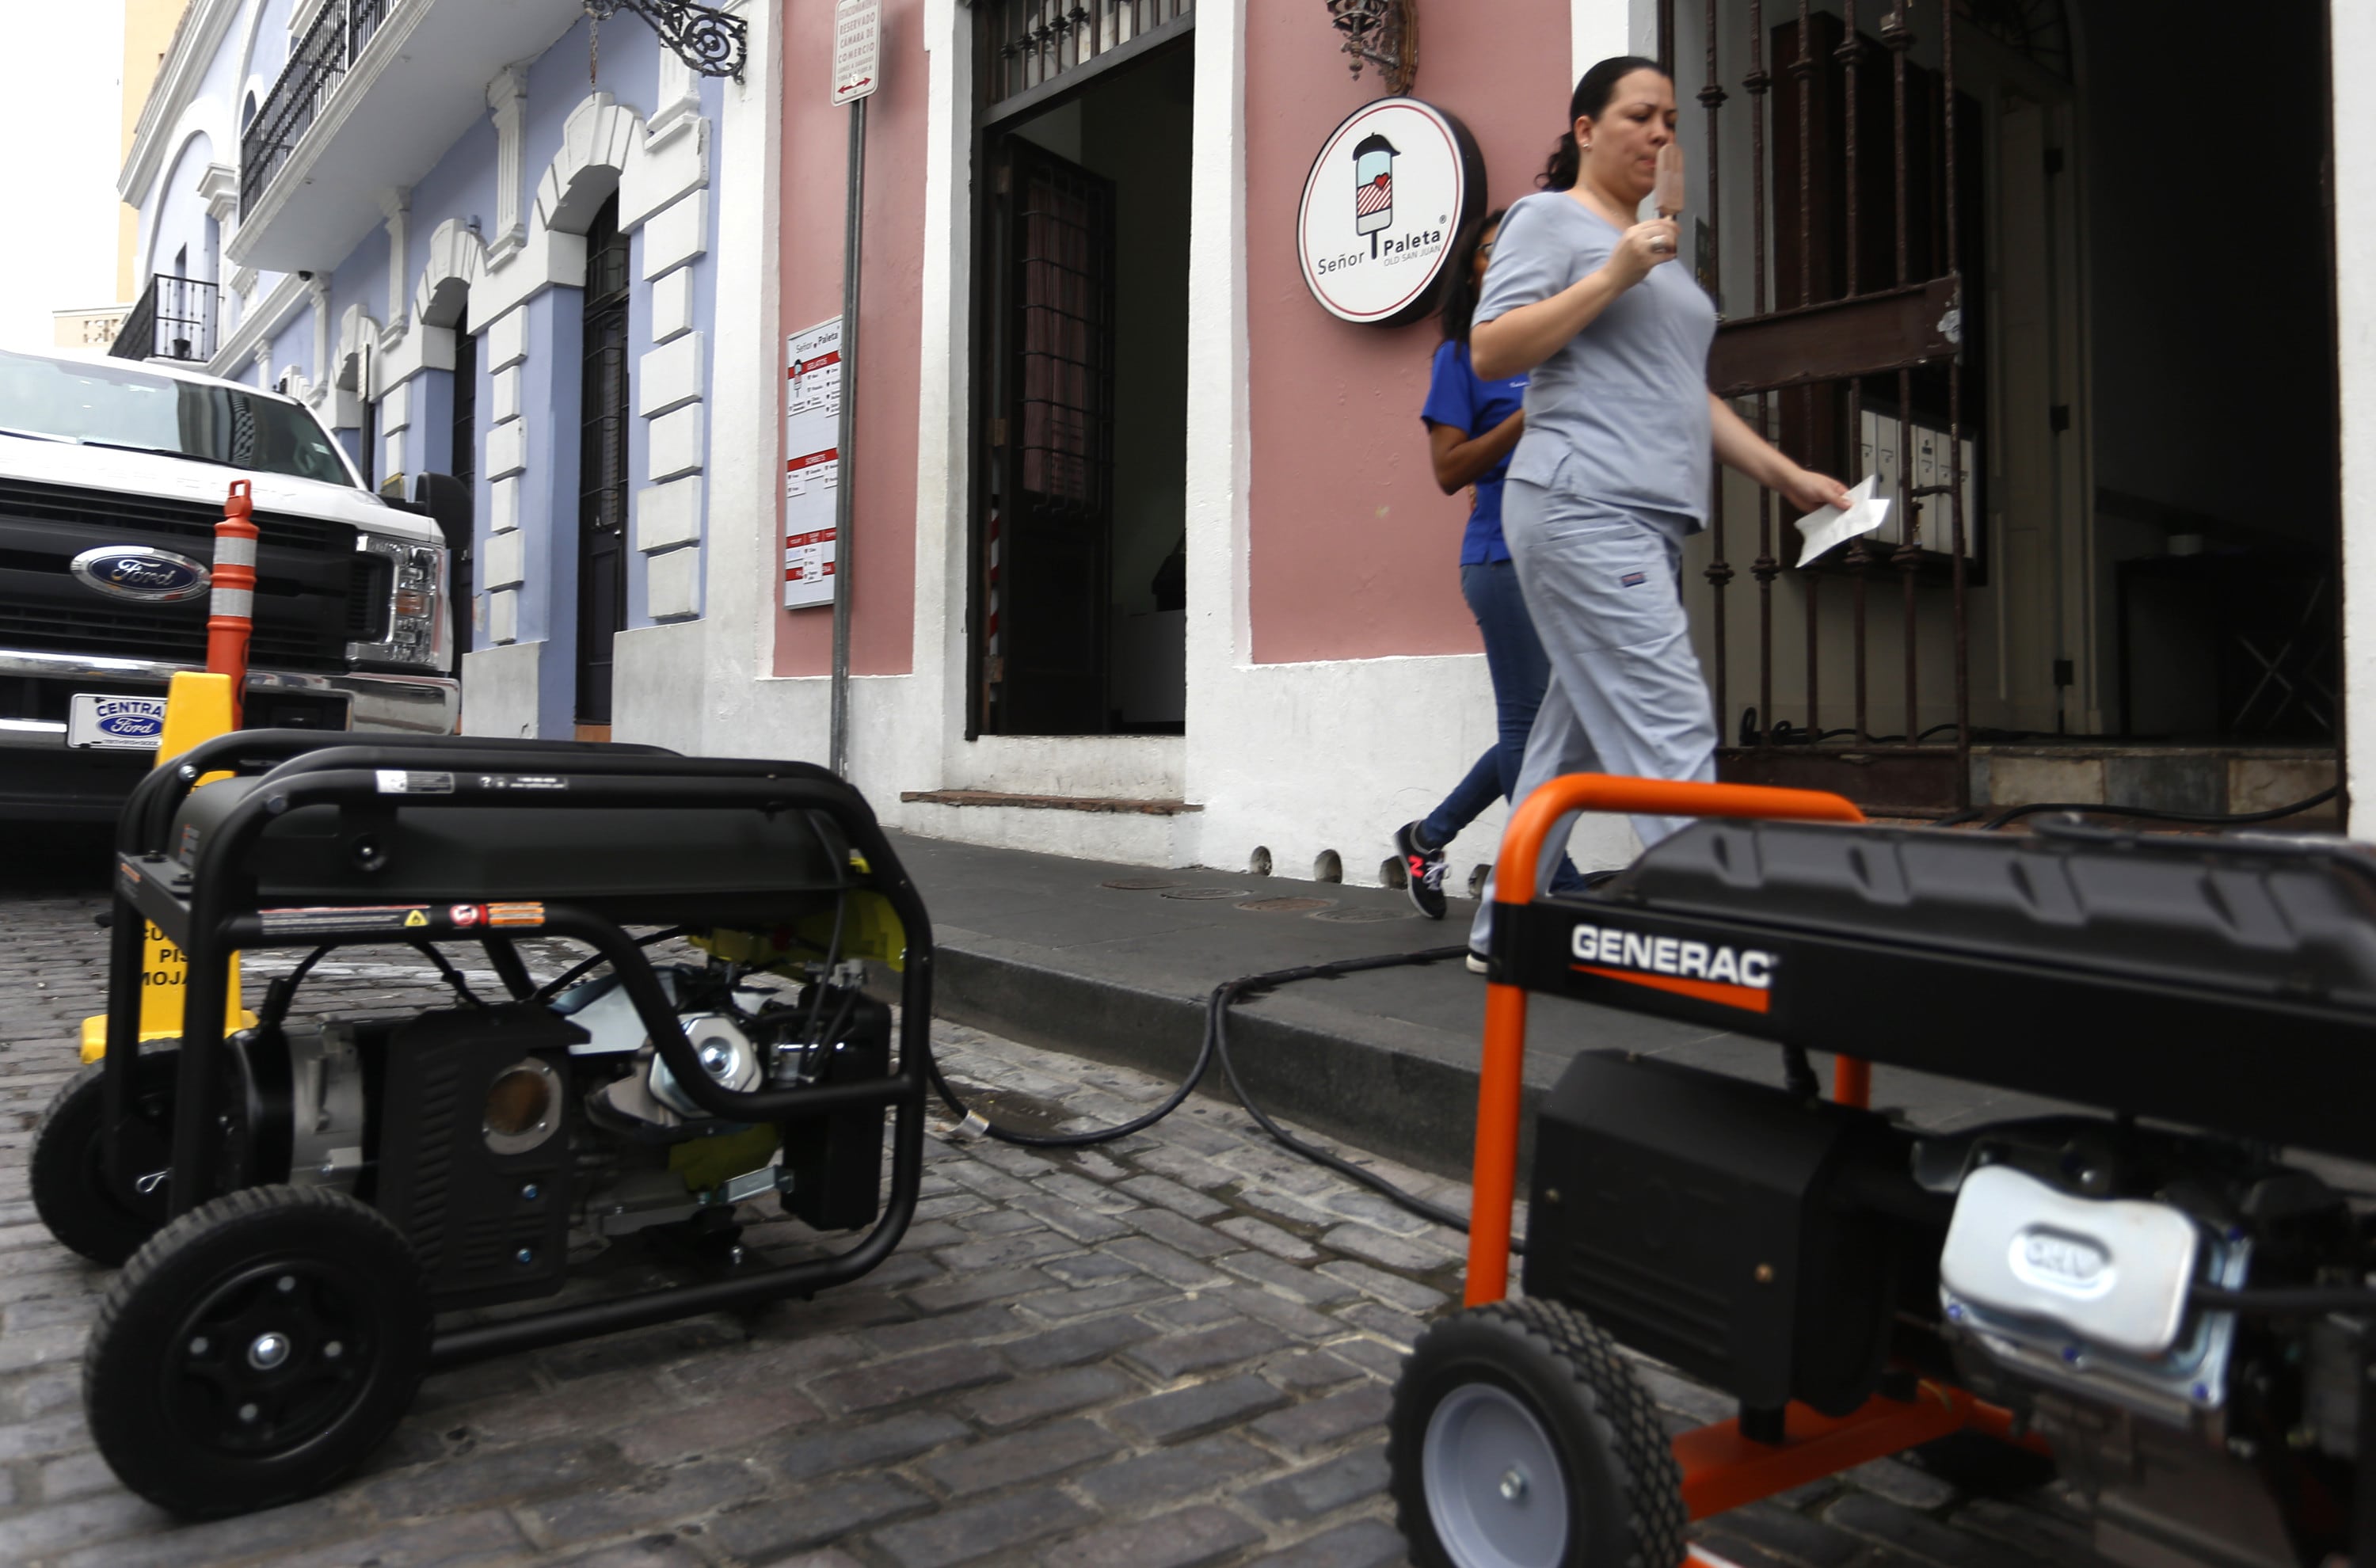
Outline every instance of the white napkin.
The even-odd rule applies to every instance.
[[[1798,564],[1801,569],[1831,548],[1859,535],[1878,530],[1886,520],[1892,503],[1886,499],[1875,499],[1876,476],[1869,475],[1848,492],[1849,504],[1846,508],[1824,506],[1797,520],[1796,526],[1805,540]]]

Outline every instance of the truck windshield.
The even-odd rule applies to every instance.
[[[101,363],[70,363],[0,350],[0,428],[13,434],[188,457],[245,470],[288,475],[351,487],[354,481],[320,426],[303,410],[286,402],[230,387],[196,384]]]

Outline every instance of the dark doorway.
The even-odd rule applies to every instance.
[[[983,465],[976,529],[974,730],[1004,734],[1181,733],[1184,727],[1184,515],[1187,350],[1187,205],[1193,65],[1188,27],[1176,24],[1133,53],[1074,67],[1079,77],[1056,101],[1034,89],[1019,112],[1000,119],[993,105],[984,137],[980,339]]]
[[[579,726],[607,727],[612,719],[613,639],[625,624],[624,530],[627,511],[629,403],[628,306],[631,273],[629,239],[618,232],[616,196],[604,203],[588,228],[583,323],[576,691],[575,718]]]
[[[453,607],[453,636],[457,671],[460,657],[473,649],[476,611],[474,574],[475,529],[469,514],[474,512],[477,452],[476,382],[478,370],[478,343],[470,331],[467,305],[453,327],[455,347],[448,472],[457,483],[467,518],[458,531],[457,547],[450,551],[449,600]]]

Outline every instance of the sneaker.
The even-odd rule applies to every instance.
[[[1446,903],[1442,885],[1448,866],[1443,849],[1420,849],[1416,839],[1417,822],[1407,823],[1394,831],[1394,842],[1406,872],[1406,889],[1412,903],[1424,917],[1440,921],[1445,916]]]
[[[1484,975],[1490,973],[1490,962],[1487,955],[1479,952],[1472,948],[1466,954],[1465,964],[1467,970],[1473,974]]]

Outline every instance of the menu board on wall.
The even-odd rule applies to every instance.
[[[783,604],[789,608],[830,604],[833,600],[839,453],[838,447],[841,402],[841,320],[838,317],[788,336],[785,388]]]

